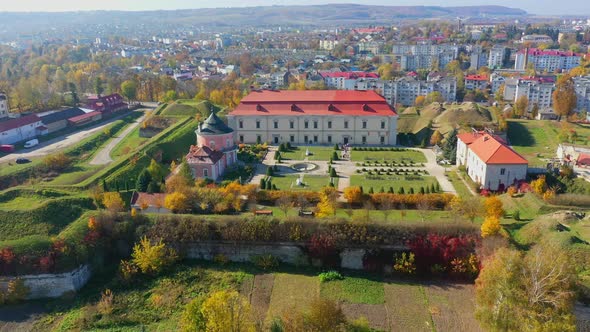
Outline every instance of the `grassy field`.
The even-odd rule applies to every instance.
[[[145,143],[149,138],[139,136],[140,125],[128,134],[128,136],[119,143],[111,152],[111,158],[115,159],[130,152],[131,151]]]
[[[282,159],[293,160],[305,160],[306,158],[311,161],[315,160],[322,161],[328,161],[332,156],[334,151],[333,146],[300,146],[292,148],[289,152],[281,152]],[[309,156],[305,156],[307,149],[312,154]]]
[[[47,312],[34,323],[34,331],[72,331],[81,330],[104,331],[169,331],[178,330],[180,317],[185,305],[197,296],[204,296],[218,290],[237,290],[250,301],[254,313],[267,324],[274,318],[287,313],[291,315],[300,310],[306,310],[314,298],[321,297],[337,300],[348,319],[367,318],[373,328],[385,331],[480,331],[479,327],[473,316],[473,285],[408,283],[392,280],[368,279],[361,273],[344,274],[344,280],[321,283],[317,276],[320,271],[309,267],[298,269],[286,267],[264,272],[245,264],[231,264],[221,265],[200,261],[185,261],[156,278],[139,278],[131,284],[121,284],[112,267],[94,277],[87,286],[83,288],[74,301],[66,299],[45,300],[40,304]],[[108,288],[114,293],[113,312],[105,315],[98,314],[97,305],[101,292]]]
[[[272,183],[277,186],[278,190],[295,191],[318,191],[322,188],[329,185],[330,181],[330,177],[328,176],[304,175],[303,180],[304,186],[297,186],[296,181],[299,176],[294,174],[290,174],[286,175],[282,175],[272,176]],[[336,188],[338,185],[338,178],[334,178],[334,184]]]
[[[559,134],[561,130],[560,123],[553,121],[545,120],[541,121],[533,120],[508,120],[508,137],[514,149],[528,159],[530,166],[545,166],[547,158],[554,158],[557,147],[560,143]],[[588,144],[588,137],[590,137],[590,126],[586,126],[575,124],[570,124],[572,129],[575,130],[580,138],[575,144]]]
[[[351,157],[352,161],[360,162],[369,160],[373,160],[393,162],[399,163],[401,162],[410,163],[408,162],[420,163],[424,163],[427,161],[426,158],[422,152],[413,150],[399,151],[359,151],[353,150],[351,153]]]
[[[502,200],[504,207],[508,214],[512,214],[514,211],[518,210],[520,214],[520,218],[524,220],[530,220],[538,216],[540,211],[539,210],[546,204],[538,197],[532,193],[527,193],[522,196],[518,197],[511,197],[507,194],[500,195],[500,199]]]
[[[363,191],[367,194],[372,187],[374,192],[379,192],[382,187],[383,187],[386,193],[389,189],[389,187],[393,187],[395,193],[397,193],[402,186],[407,194],[412,187],[417,194],[419,192],[421,187],[431,186],[432,184],[436,185],[437,181],[435,177],[429,176],[421,176],[419,180],[406,180],[406,176],[398,175],[390,175],[392,176],[384,175],[378,176],[356,175],[352,175],[350,178],[350,186],[359,186],[363,187]]]

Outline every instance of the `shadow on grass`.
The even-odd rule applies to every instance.
[[[510,121],[508,124],[508,137],[511,144],[515,146],[519,146],[530,147],[535,145],[536,141],[533,135],[529,131],[527,127],[520,122]]]

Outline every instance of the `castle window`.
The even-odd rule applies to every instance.
[[[242,129],[243,127],[243,122],[241,119],[239,122],[239,128]]]
[[[256,128],[259,129],[260,129],[260,120],[256,120]]]
[[[203,169],[203,177],[208,177],[208,169]]]

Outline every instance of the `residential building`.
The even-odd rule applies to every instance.
[[[228,125],[237,132],[238,141],[244,143],[267,142],[277,145],[286,141],[295,145],[304,144],[312,144],[395,145],[397,136],[397,114],[384,98],[374,91],[313,90],[301,91],[276,91],[260,90],[251,92],[248,96],[244,97],[236,109],[228,115]]]
[[[475,132],[473,133],[458,134],[457,153],[457,165],[461,165],[465,166],[467,173],[472,180],[484,189],[495,191],[503,191],[509,186],[519,181],[526,179],[528,165],[528,161],[507,145],[505,141],[498,137],[488,133]]]
[[[482,47],[474,47],[471,54],[470,59],[470,69],[473,70],[478,70],[482,67],[486,66],[488,62],[488,58],[484,52],[481,48]]]
[[[124,102],[124,100],[122,96],[116,93],[111,95],[103,96],[90,96],[87,101],[86,108],[94,110],[105,114],[112,113],[126,109],[128,109],[128,104]]]
[[[131,199],[130,203],[130,207],[139,211],[146,213],[157,213],[168,214],[172,212],[168,209],[164,207],[167,194],[163,193],[148,193],[134,192]]]
[[[365,78],[378,79],[379,75],[375,73],[364,72],[360,71],[340,72],[323,71],[318,73],[323,77],[326,86],[328,89],[347,90],[355,90],[355,85],[357,84],[357,80],[361,78]]]
[[[47,129],[43,124],[40,118],[36,114],[24,116],[18,118],[6,119],[0,121],[0,144],[11,144],[36,138],[37,136],[47,134]]]
[[[227,168],[237,163],[237,146],[235,142],[235,134],[233,129],[229,127],[218,117],[213,110],[210,115],[204,122],[200,123],[196,132],[196,145],[192,145],[186,157],[187,162],[195,178],[207,178],[217,180],[221,177]]]
[[[538,106],[539,110],[544,112],[552,106],[552,93],[555,87],[554,84],[554,78],[550,76],[524,76],[526,77],[510,78],[504,79],[504,92],[503,97],[505,101],[515,102],[522,96],[527,96],[528,104],[529,111],[536,105]]]
[[[500,45],[494,45],[496,46],[492,47],[489,53],[487,65],[489,69],[496,69],[503,68],[507,57],[508,57],[508,48],[505,47]]]
[[[7,118],[9,115],[9,111],[8,98],[6,94],[2,93],[0,93],[0,119]]]
[[[440,92],[443,98],[447,102],[452,102],[456,100],[457,83],[455,76],[447,76],[438,72],[434,72],[428,75],[427,81],[421,81],[409,76],[397,79],[398,80],[393,81],[393,104],[400,104],[404,106],[410,106],[414,105],[415,101],[418,96],[426,96],[430,93],[435,92]]]
[[[580,65],[580,63],[583,55],[569,51],[549,50],[542,50],[534,48],[526,49],[517,52],[515,60],[515,70],[525,71],[531,63],[535,70],[542,71],[552,72],[561,71],[568,71]]]
[[[550,37],[546,35],[533,34],[531,35],[526,35],[522,37],[521,38],[520,42],[522,43],[543,44],[553,44],[553,39]]]
[[[381,55],[383,62],[389,62],[394,61],[400,65],[400,69],[406,71],[415,71],[419,69],[437,69],[433,67],[443,68],[452,61],[457,58],[459,49],[458,45],[446,44],[420,44],[414,45],[396,44],[392,46],[392,55]]]
[[[577,100],[577,104],[576,109],[578,111],[586,110],[590,115],[590,75],[586,76],[581,76],[573,78]]]
[[[484,90],[486,89],[488,85],[490,80],[488,76],[482,75],[466,75],[464,81],[465,79],[465,90]]]

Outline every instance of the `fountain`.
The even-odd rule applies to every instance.
[[[291,167],[292,169],[298,172],[309,172],[314,170],[318,168],[318,165],[308,162],[300,162],[302,163],[298,163],[291,165]]]

